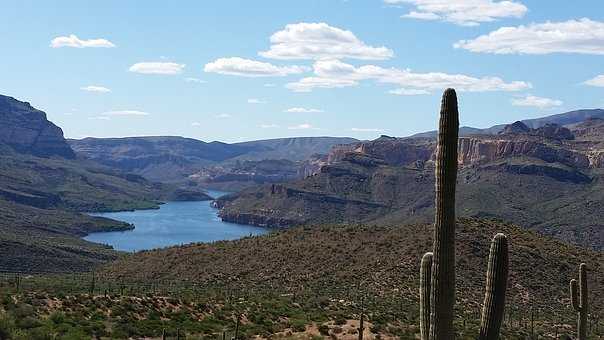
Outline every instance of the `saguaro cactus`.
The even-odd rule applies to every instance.
[[[424,255],[421,262],[420,275],[420,326],[421,340],[429,340],[430,322],[430,312],[431,275],[433,256],[434,255],[430,252]]]
[[[577,340],[587,340],[587,327],[588,301],[587,270],[587,266],[585,263],[581,263],[579,267],[579,279],[578,284],[576,279],[572,279],[570,282],[570,287],[571,303],[573,308],[577,313]],[[579,293],[577,291],[579,285]]]
[[[505,297],[507,285],[508,271],[508,244],[506,236],[500,233],[493,238],[491,245],[486,282],[485,296],[483,305],[480,334],[479,339],[483,340],[497,339],[499,335],[500,329],[504,314],[505,306]]]
[[[454,340],[453,317],[455,293],[455,196],[458,160],[458,131],[459,127],[457,97],[454,89],[446,89],[443,95],[441,104],[435,173],[436,180],[435,187],[435,208],[434,243],[433,252],[425,254],[422,260],[420,272],[420,331],[422,340]],[[482,314],[480,340],[497,339],[503,317],[508,273],[508,245],[506,236],[498,233],[492,241],[487,276],[487,284]]]
[[[453,315],[455,296],[455,197],[457,170],[457,151],[459,122],[458,117],[458,106],[456,93],[454,89],[446,89],[443,95],[441,105],[435,172],[436,181],[435,186],[435,204],[436,208],[435,219],[431,293],[431,315],[430,338],[434,340],[449,340],[454,338],[453,325]]]

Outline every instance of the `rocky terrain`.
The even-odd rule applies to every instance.
[[[520,122],[507,126],[497,135],[475,135],[461,138],[459,144],[459,213],[463,216],[486,216],[503,219],[575,243],[601,249],[604,245],[604,189],[602,161],[602,122],[598,119],[591,119],[568,128],[550,124],[533,129]],[[384,136],[373,141],[334,147],[323,167],[313,176],[286,184],[264,186],[221,198],[216,203],[224,220],[276,227],[320,223],[379,223],[427,222],[431,220],[433,203],[433,166],[435,140],[431,138],[393,138]]]

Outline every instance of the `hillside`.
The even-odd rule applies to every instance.
[[[107,266],[104,273],[117,278],[135,279],[150,282],[163,279],[177,279],[239,292],[238,287],[247,292],[266,289],[312,295],[312,291],[324,293],[329,300],[344,302],[363,291],[374,302],[367,312],[370,322],[378,322],[384,330],[386,324],[405,324],[406,329],[417,320],[419,265],[420,258],[431,245],[432,225],[369,226],[352,225],[348,226],[328,226],[300,227],[261,236],[210,244],[195,244],[133,254]],[[512,225],[489,220],[460,219],[457,233],[457,298],[459,309],[464,316],[472,319],[482,300],[490,237],[497,232],[504,232],[510,240],[510,281],[508,287],[508,305],[521,314],[532,307],[539,311],[537,319],[562,320],[572,323],[574,313],[568,305],[568,281],[576,275],[577,267],[582,260],[590,264],[590,298],[594,314],[601,313],[604,302],[604,293],[600,279],[604,277],[603,254],[568,245]]]
[[[602,249],[604,245],[604,171],[602,167],[604,154],[597,130],[601,126],[592,122],[586,133],[575,138],[569,131],[552,126],[520,132],[494,136],[486,135],[461,138],[459,144],[460,165],[458,199],[460,216],[485,216],[502,219],[574,243]],[[401,223],[430,221],[432,215],[434,178],[433,174],[434,140],[425,138],[401,139],[383,137],[371,142],[365,142],[334,148],[330,154],[328,164],[313,176],[289,183],[249,189],[220,199],[216,203],[224,220],[277,227],[319,223]],[[584,125],[577,125],[573,131],[585,130]]]

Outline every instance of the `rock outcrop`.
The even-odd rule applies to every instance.
[[[43,157],[54,156],[58,156],[71,159],[75,158],[75,154],[65,140],[61,128],[47,120],[46,114],[42,111],[36,109],[26,102],[22,102],[10,97],[0,95],[0,138],[0,142],[10,146],[19,152],[24,152]]]
[[[513,123],[505,126],[501,132],[498,133],[503,135],[508,134],[514,134],[527,133],[531,130],[530,129],[527,125],[520,121],[517,121]]]

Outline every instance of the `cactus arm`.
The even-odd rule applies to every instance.
[[[499,233],[493,239],[491,244],[486,282],[485,296],[483,306],[480,334],[479,339],[483,340],[498,339],[505,308],[505,296],[506,292],[509,266],[508,246],[507,237],[503,234]]]
[[[579,293],[580,297],[579,297],[581,305],[580,306],[583,311],[587,311],[588,307],[588,298],[587,275],[586,270],[587,272],[587,266],[584,262],[580,264],[579,279],[579,283],[580,289]]]
[[[453,319],[455,296],[455,193],[457,170],[458,129],[459,129],[457,98],[455,90],[447,89],[442,96],[435,173],[436,180],[435,187],[436,196],[435,201],[436,205],[433,257],[431,293],[431,315],[430,340],[447,340],[454,339]]]
[[[433,255],[430,251],[423,256],[421,261],[420,274],[420,328],[421,340],[429,340],[430,318],[430,305],[431,283],[431,275]]]
[[[570,282],[571,305],[574,310],[578,312],[580,311],[580,306],[578,301],[578,297],[577,288],[578,287],[576,279],[572,279]]]

